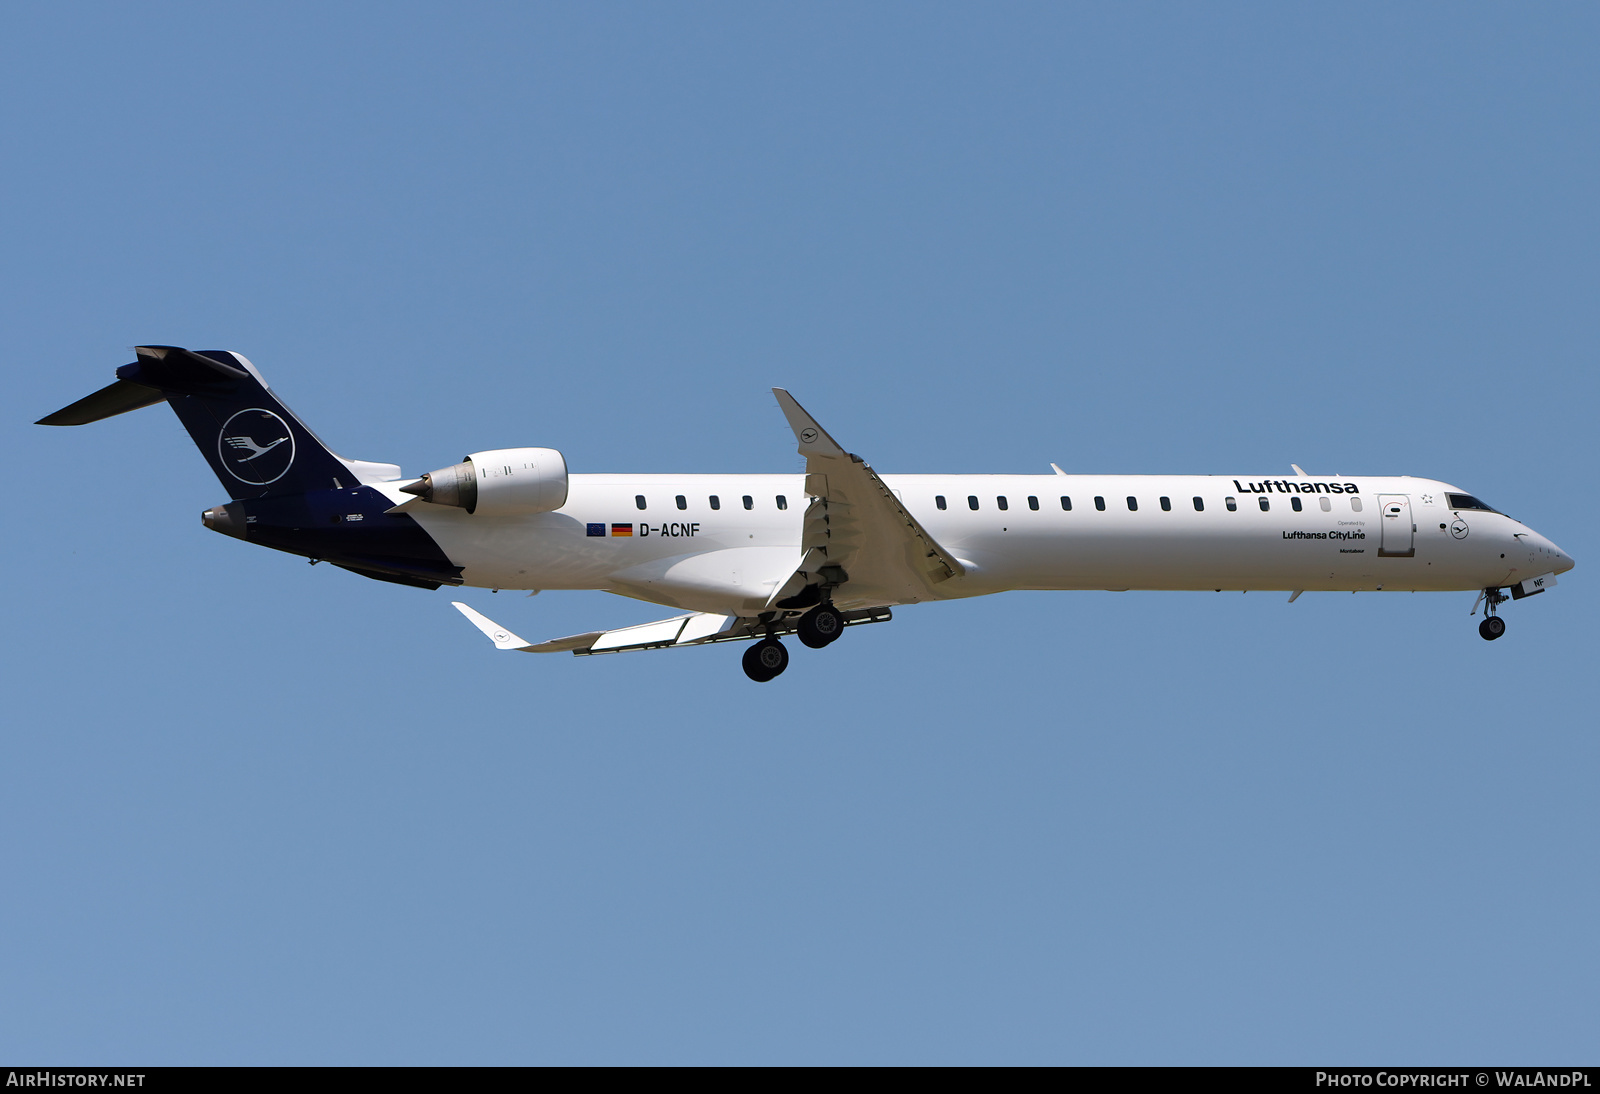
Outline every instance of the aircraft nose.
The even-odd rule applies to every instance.
[[[1571,557],[1546,537],[1535,532],[1531,540],[1535,558],[1530,560],[1541,566],[1548,566],[1550,572],[1560,574],[1572,569],[1576,563]]]

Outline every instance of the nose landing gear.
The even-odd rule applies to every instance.
[[[1499,605],[1510,598],[1498,588],[1486,588],[1480,595],[1480,601],[1485,602],[1485,618],[1479,623],[1479,633],[1482,638],[1489,641],[1496,640],[1504,634],[1506,629],[1505,621],[1495,613]],[[1472,611],[1476,612],[1476,601]]]

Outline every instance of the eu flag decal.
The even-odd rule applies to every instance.
[[[611,525],[611,535],[614,537],[631,537],[633,534],[633,525],[630,523],[615,523]]]
[[[602,537],[606,536],[606,527],[604,523],[587,523],[587,537]]]

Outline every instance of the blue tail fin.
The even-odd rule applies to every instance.
[[[356,486],[358,479],[351,466],[331,452],[269,389],[251,364],[243,356],[227,351],[194,351],[172,346],[137,346],[138,361],[116,370],[120,381],[161,392],[235,501]]]
[[[172,346],[137,346],[138,361],[118,369],[116,382],[40,420],[41,425],[84,425],[166,400],[234,500],[206,511],[202,519],[206,527],[245,541],[331,563],[369,577],[429,589],[462,583],[462,571],[409,513],[395,513],[392,499],[373,484],[400,478],[399,466],[346,460],[333,453],[272,393],[248,359],[228,351],[194,351]]]

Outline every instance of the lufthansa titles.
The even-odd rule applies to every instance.
[[[1362,540],[1366,539],[1366,533],[1359,531],[1342,531],[1310,532],[1298,530],[1282,531],[1282,538],[1286,540],[1302,539],[1307,540]]]
[[[1319,493],[1344,493],[1355,494],[1360,492],[1357,484],[1353,482],[1340,483],[1294,480],[1265,480],[1258,482],[1242,483],[1237,479],[1232,479],[1236,489],[1241,493],[1298,493],[1302,494]]]

